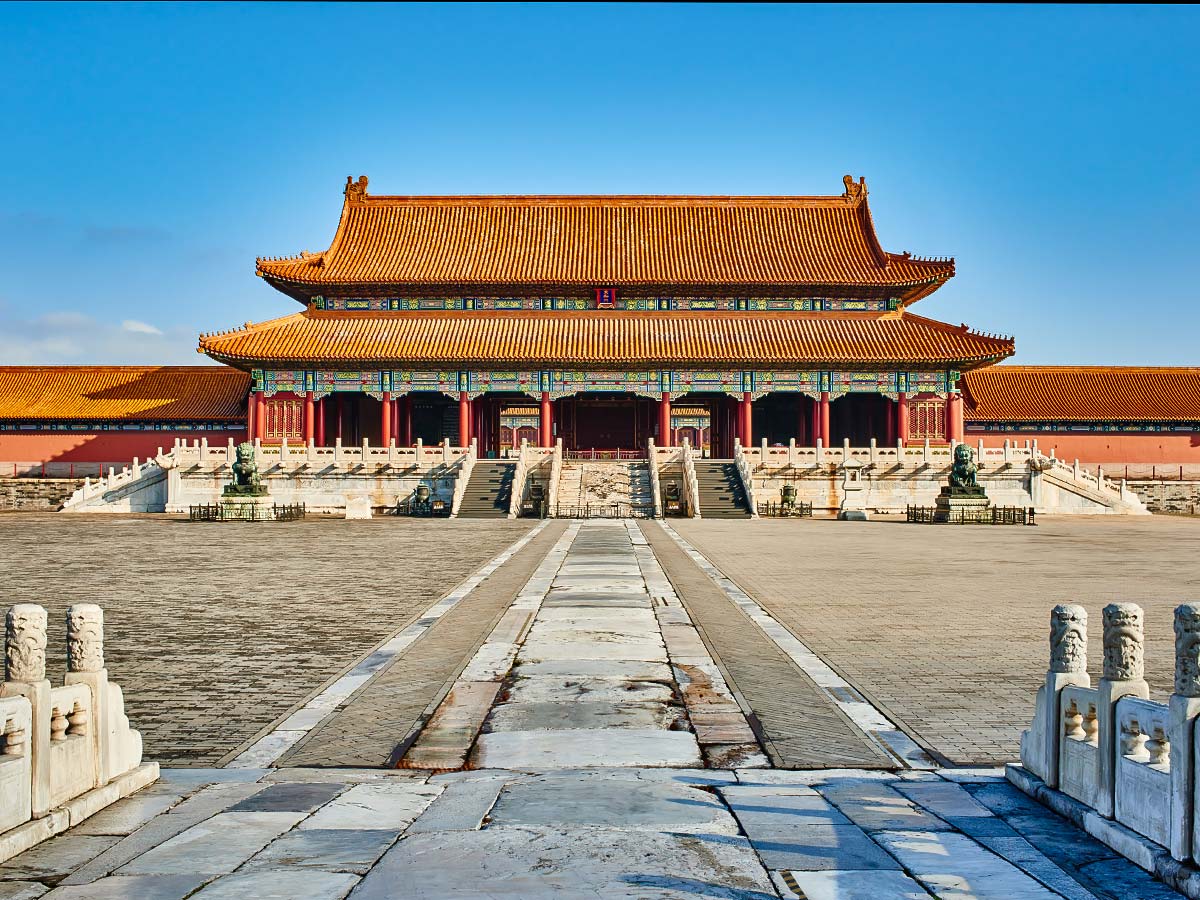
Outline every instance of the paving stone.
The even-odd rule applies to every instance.
[[[285,867],[294,866],[322,869],[335,872],[365,874],[380,856],[393,844],[400,834],[399,829],[310,829],[304,830],[294,829],[277,838],[245,863],[241,872],[263,869],[278,870]]]
[[[752,824],[743,828],[767,868],[806,871],[889,869],[900,869],[899,865],[860,829],[853,825],[821,824],[796,826]]]
[[[164,875],[120,875],[106,877],[87,885],[60,886],[45,896],[47,900],[181,900],[191,894],[213,876],[206,875],[181,874]]]
[[[215,815],[142,854],[118,870],[116,874],[202,874],[217,875],[231,872],[279,835],[296,825],[304,817],[302,812],[227,812]]]
[[[73,829],[73,833],[100,835],[128,835],[156,816],[167,811],[182,801],[182,796],[175,794],[156,794],[144,795],[139,792],[117,802],[86,819]]]
[[[372,829],[404,829],[424,810],[443,789],[443,785],[429,785],[405,783],[358,784],[299,824],[301,829]]]
[[[547,595],[542,604],[543,608],[572,607],[582,609],[590,607],[603,608],[625,607],[651,609],[651,597],[643,590],[611,591],[602,592],[590,591],[562,590],[564,591],[553,591]]]
[[[720,794],[749,835],[751,827],[800,826],[824,824],[849,825],[851,821],[813,790],[805,788],[769,787],[751,787],[738,785],[720,788]]]
[[[505,786],[499,795],[489,817],[489,827],[513,825],[570,827],[575,826],[600,826],[614,828],[737,835],[737,824],[721,802],[709,793],[679,783],[642,781],[634,777],[600,777],[577,773],[541,776]]]
[[[630,660],[573,660],[529,661],[517,660],[513,673],[521,678],[530,678],[538,676],[561,676],[584,677],[588,676],[643,681],[658,681],[670,685],[673,676],[671,667],[665,663]]]
[[[772,879],[782,898],[802,898],[806,900],[930,900],[930,895],[917,883],[902,872],[883,870],[868,870],[864,871],[789,871],[772,873]]]
[[[313,784],[303,783],[280,783],[272,784],[256,794],[229,807],[229,812],[309,812],[332,800],[345,788],[345,784],[334,782]]]
[[[926,810],[942,818],[953,817],[993,817],[993,812],[974,799],[968,792],[959,785],[945,782],[898,782],[895,789]]]
[[[667,662],[667,653],[661,641],[609,635],[597,632],[587,636],[579,634],[571,639],[545,639],[526,642],[521,654],[523,658],[532,660],[577,659],[603,659],[640,660],[656,662]]]
[[[357,875],[311,870],[281,868],[228,875],[213,882],[193,896],[198,900],[245,900],[252,897],[256,900],[294,900],[298,897],[303,897],[307,900],[341,900],[360,879]]]
[[[226,809],[231,805],[265,788],[261,783],[234,783],[209,785],[167,812],[152,819],[143,826],[122,839],[90,862],[76,870],[64,880],[63,884],[86,884],[112,872],[128,862]]]
[[[1116,900],[1178,900],[1182,896],[1156,880],[1146,872],[1123,857],[1090,863],[1081,870],[1092,883],[1102,887],[1105,893]]]
[[[511,827],[474,832],[419,834],[403,838],[360,883],[353,900],[393,900],[398,883],[413,897],[453,897],[457,900],[557,900],[562,897],[653,898],[657,900],[695,900],[699,897],[768,900],[777,896],[749,844],[742,838],[725,835],[672,835],[650,831],[624,832],[606,829],[566,829]]]
[[[469,831],[478,829],[491,809],[504,783],[520,778],[512,773],[492,773],[485,776],[449,782],[444,790],[407,830],[408,834],[438,831]]]
[[[670,729],[677,724],[686,725],[687,716],[682,708],[658,703],[620,703],[585,701],[533,701],[501,704],[494,709],[488,722],[487,731],[515,731],[545,729],[553,730],[621,727]]]
[[[0,900],[35,900],[45,895],[49,888],[42,884],[35,882],[0,881]]]
[[[67,832],[35,846],[0,865],[0,878],[17,880],[56,879],[62,878],[96,857],[116,843],[120,838],[113,836],[89,835]]]
[[[483,767],[502,767],[519,770],[532,771],[560,768],[635,766],[701,766],[699,747],[693,735],[687,732],[676,732],[647,729],[618,728],[554,732],[553,740],[547,740],[547,731],[498,732],[481,735],[472,756],[473,764]]]
[[[664,703],[672,699],[674,694],[671,688],[658,682],[634,681],[623,679],[586,676],[572,677],[537,676],[517,679],[510,688],[509,697],[510,702],[563,702],[575,700],[616,703]]]
[[[945,900],[1057,900],[1057,895],[1006,861],[984,849],[964,835],[951,833],[906,831],[902,832],[881,832],[875,835],[876,840],[898,859],[908,871],[932,892]]]
[[[914,804],[892,787],[878,782],[858,782],[843,781],[823,785],[818,788],[821,794],[832,802],[855,824],[868,831],[910,829],[922,831],[949,830],[949,825]]]

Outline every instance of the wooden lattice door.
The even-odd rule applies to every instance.
[[[917,441],[946,441],[946,401],[934,398],[911,401],[909,432],[909,439]]]

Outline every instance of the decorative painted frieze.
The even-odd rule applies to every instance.
[[[1027,432],[1082,433],[1122,433],[1135,434],[1168,433],[1193,434],[1200,430],[1200,423],[1097,422],[1017,422],[995,421],[972,421],[965,423],[965,430],[974,433],[1018,433]]]
[[[312,300],[313,309],[336,311],[431,311],[454,310],[507,311],[552,310],[576,311],[599,309],[610,309],[630,311],[662,311],[685,310],[710,311],[778,311],[881,312],[899,308],[899,298],[856,298],[818,297],[793,298],[763,297],[734,298],[728,297],[629,297],[617,292],[617,296],[603,305],[594,297],[333,297],[316,296]]]
[[[62,422],[46,421],[24,422],[0,422],[0,432],[72,432],[83,433],[108,432],[191,432],[239,430],[244,428],[245,422],[244,418],[220,422],[205,422],[143,421],[134,422],[116,421],[76,421]]]
[[[949,372],[915,372],[839,370],[711,370],[639,370],[635,371],[525,370],[254,370],[253,387],[268,397],[278,394],[312,392],[317,399],[335,393],[359,393],[380,398],[386,392],[397,395],[413,392],[439,392],[455,397],[464,392],[473,398],[489,393],[518,393],[536,397],[545,392],[555,398],[582,393],[632,393],[656,399],[667,393],[673,400],[690,393],[719,393],[739,398],[748,393],[754,400],[771,393],[800,393],[817,399],[826,391],[832,400],[849,393],[876,393],[895,399],[897,392],[907,390],[910,395],[929,394],[946,397]]]

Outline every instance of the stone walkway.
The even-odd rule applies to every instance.
[[[937,769],[918,745],[689,543],[656,523],[590,521],[541,524],[337,680],[324,686],[220,769],[165,769],[161,781],[87,820],[67,833],[0,865],[0,900],[243,898],[734,898],[1028,900],[1154,900],[1179,896],[1004,782],[999,770]],[[772,767],[802,753],[808,772]],[[875,768],[828,768],[849,757]],[[414,695],[403,693],[416,672],[425,673]]]

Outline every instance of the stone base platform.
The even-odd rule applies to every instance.
[[[985,494],[971,495],[952,495],[943,490],[936,500],[934,515],[934,523],[941,523],[982,521],[990,515],[989,511],[991,506],[990,502]]]

